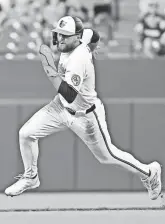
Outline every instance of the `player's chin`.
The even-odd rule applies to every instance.
[[[67,50],[65,46],[57,46],[57,48],[59,52],[63,52],[63,53],[67,52]]]

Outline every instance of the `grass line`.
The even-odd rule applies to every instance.
[[[11,212],[75,212],[79,211],[77,212],[94,211],[161,211],[165,210],[165,207],[133,207],[117,208],[99,207],[97,208],[52,208],[32,209],[0,209],[0,213]]]

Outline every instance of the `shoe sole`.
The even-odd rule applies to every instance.
[[[35,185],[31,187],[29,187],[16,194],[7,194],[6,192],[4,193],[8,196],[12,196],[11,197],[17,196],[23,193],[24,191],[37,188],[40,186],[40,182]]]

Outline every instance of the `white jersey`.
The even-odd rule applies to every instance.
[[[78,92],[78,94],[76,98],[71,104],[67,102],[61,94],[58,94],[58,97],[54,99],[56,101],[59,97],[64,107],[66,107],[70,108],[74,110],[85,110],[89,108],[95,103],[97,96],[97,94],[95,90],[95,71],[92,59],[92,54],[88,48],[89,47],[84,44],[80,44],[75,50],[69,53],[62,53],[60,57],[58,68],[58,73],[60,73],[64,81],[65,81],[71,86]]]

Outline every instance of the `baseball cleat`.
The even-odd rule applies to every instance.
[[[147,188],[149,195],[150,199],[152,200],[156,200],[159,196],[161,193],[162,184],[161,181],[161,167],[159,163],[158,162],[154,162],[149,165],[151,173],[151,175],[146,179],[141,179],[143,183],[143,185]]]
[[[33,189],[39,187],[40,183],[38,176],[38,173],[36,176],[32,178],[26,177],[24,175],[20,175],[17,177],[15,178],[18,179],[19,177],[19,180],[15,183],[9,187],[5,190],[5,194],[8,196],[12,196],[11,197],[19,195],[25,191],[31,189]]]

